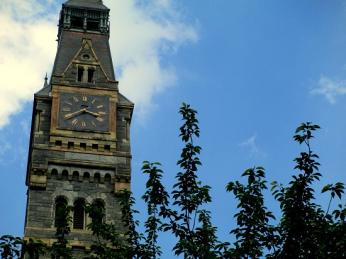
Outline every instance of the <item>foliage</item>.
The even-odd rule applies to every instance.
[[[22,241],[19,237],[15,237],[8,235],[4,235],[0,237],[0,252],[1,258],[8,259],[16,257],[19,257],[21,251],[21,247]]]
[[[328,185],[323,188],[322,192],[331,191],[331,198],[326,213],[322,210],[321,206],[315,203],[315,191],[312,186],[315,182],[320,180],[321,175],[319,171],[318,155],[313,152],[311,148],[311,141],[314,137],[313,132],[321,127],[308,122],[300,125],[296,130],[296,134],[293,139],[300,144],[304,144],[306,148],[295,160],[296,164],[295,168],[300,172],[293,176],[287,187],[274,182],[272,188],[274,197],[279,201],[282,212],[282,217],[279,226],[281,237],[281,248],[272,255],[281,258],[343,258],[346,252],[341,252],[341,245],[344,248],[345,239],[344,222],[340,222],[334,221],[329,213],[330,204],[335,195],[341,198],[343,193],[344,185],[339,183]],[[334,240],[337,235],[339,240]]]
[[[155,258],[160,257],[162,253],[160,247],[157,243],[158,236],[158,232],[162,229],[162,222],[160,217],[160,209],[168,206],[169,195],[165,189],[161,182],[163,171],[159,168],[160,164],[158,163],[150,163],[147,161],[143,161],[142,172],[148,175],[148,180],[146,184],[146,191],[142,198],[146,202],[147,206],[148,219],[146,220],[145,225],[146,229],[145,232],[147,235],[145,238],[145,249],[147,253],[148,258]]]
[[[237,221],[237,227],[230,232],[235,235],[236,241],[233,248],[228,251],[228,257],[235,258],[258,258],[263,256],[263,250],[265,249],[269,250],[274,249],[277,242],[277,234],[274,227],[269,224],[270,219],[275,219],[274,215],[268,211],[264,204],[263,190],[267,189],[265,178],[265,171],[263,167],[254,167],[246,170],[242,175],[243,177],[247,177],[247,185],[242,184],[238,181],[228,183],[226,188],[228,192],[233,192],[236,198],[239,202],[237,207],[239,211],[234,216]]]
[[[180,128],[180,137],[184,145],[179,159],[177,163],[180,169],[176,176],[176,182],[170,195],[162,183],[163,173],[160,163],[143,162],[142,171],[148,178],[145,192],[142,198],[146,203],[148,217],[144,224],[146,230],[143,234],[136,231],[139,223],[135,215],[139,212],[134,209],[135,201],[130,191],[124,190],[116,195],[121,209],[121,224],[106,223],[104,205],[97,202],[86,205],[85,210],[93,221],[87,226],[96,238],[87,259],[118,259],[133,258],[154,259],[162,257],[162,252],[158,242],[160,231],[171,232],[177,240],[173,250],[176,255],[183,255],[185,259],[210,258],[257,258],[261,257],[283,259],[300,258],[315,259],[333,259],[346,258],[346,204],[331,205],[335,199],[342,200],[345,190],[344,183],[328,184],[322,189],[322,193],[329,193],[330,197],[326,210],[316,203],[314,186],[320,179],[318,156],[311,148],[311,142],[315,133],[320,127],[309,122],[300,124],[295,133],[294,140],[307,149],[294,159],[297,172],[286,186],[277,182],[272,182],[272,194],[279,203],[283,214],[276,224],[274,216],[266,207],[263,193],[268,189],[264,168],[255,166],[246,170],[242,175],[247,180],[245,184],[238,181],[232,181],[227,184],[226,190],[235,196],[237,203],[237,210],[234,216],[237,226],[229,233],[236,238],[233,244],[219,241],[216,228],[212,223],[211,213],[204,207],[211,202],[210,187],[201,183],[198,178],[198,170],[201,165],[199,157],[202,148],[194,143],[200,134],[196,110],[184,103],[179,110],[184,124]],[[47,248],[41,241],[35,240],[24,241],[16,237],[5,235],[0,238],[0,253],[2,258],[19,258],[25,253],[29,258],[34,259],[47,252]],[[52,258],[72,258],[71,251],[67,246],[66,236],[70,233],[71,218],[70,214],[71,208],[65,204],[56,208],[56,242],[49,248]]]
[[[30,240],[23,240],[22,249],[22,254],[26,254],[28,257],[28,259],[37,259],[41,256],[39,255],[44,255],[48,252],[48,248],[46,244],[45,244],[40,240],[35,240],[31,238],[28,239]]]
[[[70,215],[72,210],[72,208],[65,203],[61,203],[60,206],[56,206],[56,214],[55,221],[56,231],[55,235],[57,239],[57,241],[52,244],[51,251],[50,250],[52,259],[68,259],[72,258],[72,249],[67,246],[68,242],[66,238],[66,237],[70,232],[70,225],[72,221],[72,219]]]
[[[132,196],[131,192],[125,189],[121,194],[121,201],[120,201],[122,216],[122,221],[126,230],[125,234],[126,240],[125,238],[126,244],[125,250],[126,252],[127,258],[139,258],[146,257],[146,253],[145,248],[141,242],[143,235],[137,232],[136,228],[140,222],[133,217],[139,212],[133,208],[134,204],[135,204],[135,200]]]
[[[216,249],[219,244],[215,236],[216,228],[212,226],[208,212],[200,209],[204,204],[211,202],[211,198],[209,193],[210,187],[206,185],[203,186],[199,180],[197,174],[198,168],[201,164],[200,160],[198,156],[201,151],[201,147],[194,144],[194,140],[199,137],[200,133],[197,117],[197,111],[191,108],[190,105],[183,103],[179,112],[182,116],[183,124],[180,128],[180,136],[182,141],[185,145],[182,150],[180,158],[177,163],[182,171],[177,173],[176,182],[173,187],[172,196],[173,202],[171,207],[163,206],[161,214],[170,221],[163,225],[163,230],[172,232],[178,239],[176,244],[173,249],[176,255],[183,254],[185,258],[215,258],[217,253]],[[199,242],[201,239],[205,241],[202,247]],[[215,238],[211,238],[212,234]]]

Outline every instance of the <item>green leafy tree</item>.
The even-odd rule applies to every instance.
[[[6,259],[18,258],[20,256],[21,252],[22,239],[18,237],[16,237],[9,235],[4,235],[0,237],[0,252],[1,258]]]
[[[200,208],[204,205],[212,201],[209,193],[210,187],[206,185],[202,185],[198,178],[197,172],[198,168],[201,164],[199,157],[201,151],[201,147],[194,144],[194,140],[199,137],[200,133],[197,116],[197,111],[191,108],[190,105],[183,103],[179,111],[183,120],[183,124],[180,128],[180,135],[181,139],[185,145],[182,150],[180,158],[177,163],[182,170],[176,175],[176,184],[174,184],[172,193],[173,207],[169,208],[164,205],[161,212],[164,218],[168,218],[169,222],[164,224],[163,229],[166,231],[171,231],[177,238],[177,242],[173,249],[176,255],[183,254],[185,258],[206,258],[206,256],[213,258],[217,256],[216,250],[218,243],[214,238],[208,238],[211,236],[200,236],[211,233],[215,234],[216,228],[211,225],[209,214]],[[202,247],[199,241],[200,239],[206,240]]]
[[[47,252],[48,248],[46,244],[45,244],[40,240],[35,240],[31,238],[28,239],[30,240],[24,240],[22,246],[22,254],[27,255],[28,259],[39,259],[41,255],[45,255]]]
[[[151,163],[147,161],[143,161],[142,172],[148,175],[148,180],[146,184],[146,191],[142,198],[147,203],[147,208],[148,218],[145,223],[146,230],[145,231],[146,235],[145,240],[145,249],[147,253],[147,258],[156,258],[162,255],[161,247],[157,245],[158,234],[162,227],[162,223],[160,215],[161,208],[167,207],[169,203],[169,195],[161,182],[163,171],[159,168],[160,164],[158,163]]]
[[[145,193],[142,197],[147,205],[148,218],[145,222],[145,234],[139,233],[137,229],[139,222],[134,218],[138,212],[134,209],[135,201],[130,191],[125,190],[117,194],[122,216],[122,226],[105,222],[105,211],[103,205],[97,202],[86,205],[86,211],[93,221],[87,226],[96,238],[87,259],[125,259],[130,258],[153,259],[159,258],[163,254],[157,240],[161,231],[167,231],[173,234],[177,241],[173,250],[176,255],[183,255],[185,259],[244,258],[258,258],[263,257],[281,259],[337,259],[346,258],[346,204],[332,205],[335,199],[342,200],[345,190],[344,183],[328,184],[322,189],[322,193],[329,193],[330,196],[326,211],[316,203],[314,185],[320,178],[318,156],[312,151],[311,144],[314,132],[321,127],[310,123],[303,123],[298,127],[293,139],[306,148],[295,160],[295,168],[298,172],[286,186],[273,181],[272,193],[280,205],[282,216],[274,227],[271,221],[275,219],[272,213],[266,208],[263,193],[267,188],[264,168],[256,167],[248,169],[241,175],[248,180],[245,184],[235,180],[227,184],[226,190],[234,194],[238,202],[235,217],[237,225],[230,233],[236,237],[234,244],[219,242],[217,235],[217,229],[213,226],[210,212],[204,208],[211,201],[210,186],[200,184],[197,173],[201,163],[199,157],[202,148],[194,143],[200,134],[196,111],[184,103],[178,112],[182,115],[183,124],[180,128],[180,136],[184,144],[180,158],[177,163],[180,169],[176,176],[176,182],[170,195],[162,184],[163,172],[159,163],[143,162],[142,172],[148,176]],[[70,214],[71,208],[65,202],[56,208],[56,241],[49,250],[53,259],[72,258],[72,252],[68,247],[66,237],[70,232],[71,219]],[[32,259],[36,259],[45,252],[45,246],[42,242],[35,240],[24,241],[16,237],[5,235],[0,238],[0,258],[17,258],[26,254]]]
[[[93,235],[97,237],[97,241],[91,246],[91,255],[85,258],[94,259],[108,259],[147,258],[147,253],[144,244],[141,243],[143,235],[137,232],[136,228],[139,223],[134,219],[134,215],[138,212],[132,208],[135,202],[135,201],[131,194],[131,192],[127,190],[122,190],[118,195],[120,202],[120,208],[121,206],[123,228],[119,230],[119,226],[117,227],[113,224],[105,223],[105,212],[104,207],[96,203],[90,204],[86,206],[86,210],[93,221],[87,227],[92,231]]]
[[[228,183],[226,188],[228,192],[233,192],[233,193],[238,201],[238,211],[235,215],[237,222],[237,227],[230,232],[236,236],[235,246],[227,252],[227,257],[234,258],[258,258],[263,256],[263,250],[275,250],[275,246],[278,238],[275,228],[269,224],[270,219],[275,219],[274,215],[265,207],[264,202],[263,191],[267,189],[265,178],[265,171],[263,167],[254,167],[246,170],[242,175],[243,177],[247,177],[247,184],[245,185],[237,181]]]
[[[122,221],[126,230],[125,233],[126,241],[126,245],[125,250],[127,258],[139,258],[146,257],[147,255],[145,247],[141,242],[143,239],[143,235],[137,231],[137,226],[139,225],[139,221],[135,220],[134,216],[139,212],[133,208],[136,200],[132,197],[132,193],[124,188],[120,195],[120,201],[122,216]]]
[[[335,184],[328,184],[322,189],[322,193],[326,192],[330,192],[330,198],[326,214],[325,215],[326,220],[328,223],[327,229],[326,229],[324,234],[325,248],[325,254],[328,258],[333,259],[342,258],[346,258],[346,226],[345,222],[346,214],[346,206],[338,203],[337,209],[330,213],[331,204],[333,200],[337,197],[341,200],[344,193],[345,187],[343,183],[339,182]]]
[[[72,219],[70,215],[72,210],[72,208],[65,203],[61,203],[60,206],[56,206],[56,214],[55,221],[56,231],[55,235],[57,239],[57,241],[52,244],[51,251],[51,255],[52,259],[71,259],[72,257],[72,249],[67,246],[68,242],[66,238],[66,237],[70,232],[70,225],[72,221]]]
[[[319,169],[318,155],[313,152],[311,148],[311,141],[314,131],[321,127],[308,122],[300,125],[297,129],[294,138],[295,141],[306,146],[306,151],[301,152],[299,156],[294,160],[296,164],[295,168],[300,172],[296,175],[293,175],[292,179],[287,187],[280,185],[275,182],[273,184],[273,195],[280,203],[283,215],[280,223],[281,241],[281,249],[277,252],[276,256],[280,258],[327,258],[326,252],[325,234],[328,230],[328,223],[326,219],[325,214],[319,205],[315,203],[314,190],[312,186],[315,182],[320,180],[321,175]]]
[[[90,255],[85,258],[91,259],[98,258],[103,259],[110,258],[108,259],[116,258],[117,254],[114,248],[115,245],[118,245],[119,234],[118,233],[113,225],[105,223],[105,210],[103,204],[97,201],[96,201],[91,204],[87,204],[85,208],[87,213],[92,220],[90,224],[86,227],[91,230],[93,235],[96,237],[96,241],[91,247],[91,251]],[[118,258],[123,258],[119,256]],[[109,245],[112,244],[112,246]]]

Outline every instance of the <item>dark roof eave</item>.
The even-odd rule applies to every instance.
[[[61,5],[64,7],[77,8],[79,8],[93,10],[99,10],[106,11],[110,11],[110,9],[104,5],[103,4],[99,4],[81,3],[71,3],[67,2]]]

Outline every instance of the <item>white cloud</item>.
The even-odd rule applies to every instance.
[[[111,9],[111,48],[114,62],[120,83],[120,90],[136,104],[136,112],[142,118],[153,106],[152,98],[156,94],[175,84],[177,80],[174,68],[163,64],[163,57],[175,52],[183,43],[197,41],[197,34],[194,27],[183,22],[177,9],[173,4],[172,0],[157,0],[140,2],[135,0],[104,0],[105,4]],[[50,72],[56,50],[56,41],[58,14],[60,3],[50,0],[0,0],[0,124],[0,128],[7,124],[11,115],[19,111],[25,101],[31,101],[34,93],[42,87],[44,74]]]
[[[56,47],[55,39],[56,35],[56,26],[54,26],[53,16],[49,15],[38,16],[43,10],[43,6],[36,1],[6,0],[1,0],[0,5],[0,79],[0,128],[9,123],[9,116],[21,110],[22,103],[33,98],[33,93],[42,87],[44,74],[47,71],[51,69],[51,65],[54,60],[54,54]]]
[[[346,81],[344,80],[333,80],[327,77],[323,76],[321,76],[319,81],[318,83],[318,87],[312,90],[311,93],[314,94],[322,95],[327,99],[329,103],[334,104],[336,101],[337,96],[346,95]]]
[[[244,148],[249,151],[250,155],[253,156],[266,156],[264,152],[260,150],[260,149],[257,144],[256,140],[257,138],[256,134],[253,135],[241,143],[240,142],[239,146]]]
[[[152,102],[153,96],[166,88],[175,84],[177,79],[174,68],[162,65],[162,55],[174,53],[181,44],[188,42],[197,40],[197,35],[194,27],[183,22],[180,17],[179,13],[171,0],[162,0],[142,1],[140,7],[137,0],[106,0],[105,3],[111,10],[111,36],[110,40],[114,62],[119,72],[120,90],[128,97],[135,102],[138,114],[142,117],[153,107]]]

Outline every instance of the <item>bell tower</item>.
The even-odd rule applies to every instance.
[[[84,204],[97,201],[104,206],[106,213],[106,221],[120,225],[120,211],[116,193],[123,189],[130,189],[131,167],[130,126],[134,104],[119,92],[112,61],[109,43],[109,10],[101,0],[68,0],[62,6],[59,23],[57,52],[50,80],[46,78],[43,88],[34,95],[34,102],[26,182],[27,188],[27,203],[25,225],[25,238],[39,239],[50,245],[55,241],[55,209],[63,202],[73,207],[71,233],[67,236],[70,247],[80,250],[87,250],[92,240],[91,232],[86,227],[90,220],[84,210]]]

